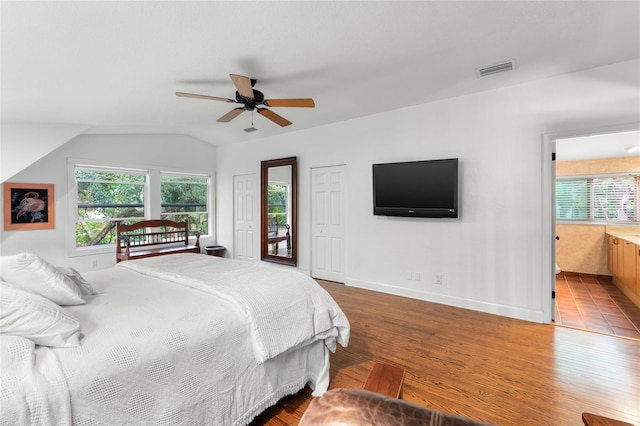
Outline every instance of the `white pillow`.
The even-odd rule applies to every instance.
[[[96,294],[91,284],[75,269],[71,267],[62,266],[57,269],[72,280],[78,287],[83,295],[91,295]]]
[[[61,307],[41,296],[14,287],[6,283],[0,282],[0,335],[18,336],[32,340],[37,345],[56,347],[71,347],[80,345],[80,325],[78,321]]]
[[[85,302],[82,298],[82,292],[75,282],[60,271],[57,268],[35,254],[25,253],[9,256],[2,256],[0,264],[1,268],[0,273],[4,280],[15,285],[15,286],[38,294],[60,305],[73,305],[84,304]]]

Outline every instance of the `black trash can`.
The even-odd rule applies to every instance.
[[[224,257],[224,255],[225,247],[220,245],[214,245],[210,246],[206,246],[205,249],[207,254],[210,255],[220,257]]]

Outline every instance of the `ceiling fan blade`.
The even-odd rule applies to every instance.
[[[253,92],[251,79],[247,77],[235,74],[230,74],[230,77],[234,84],[239,94],[243,97],[250,100],[254,100],[254,94]]]
[[[240,107],[233,109],[226,114],[221,117],[217,120],[215,121],[220,122],[229,122],[235,118],[239,115],[244,111],[244,108]]]
[[[297,99],[274,99],[264,100],[263,104],[270,107],[306,107],[311,108],[315,107],[314,100],[310,98],[301,98]]]
[[[256,108],[257,112],[282,127],[284,127],[292,124],[292,122],[291,122],[279,115],[275,113],[270,110],[262,108]]]
[[[238,102],[232,99],[219,97],[188,93],[180,92],[176,92],[176,96],[183,97],[197,98],[201,99],[212,100],[220,101],[234,103]]]

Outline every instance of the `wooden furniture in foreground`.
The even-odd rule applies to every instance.
[[[363,387],[363,389],[395,398],[401,398],[402,394],[402,389],[405,373],[404,369],[384,363],[376,362],[371,370]]]
[[[582,413],[582,419],[585,426],[633,426],[632,424],[625,422],[605,417],[590,413]]]
[[[200,253],[199,239],[200,235],[198,231],[189,231],[188,221],[178,222],[167,220],[145,220],[127,225],[118,223],[116,227],[117,238],[116,251],[116,262],[133,259],[150,257],[178,253]],[[189,244],[189,234],[196,235],[196,240],[194,245]]]
[[[401,366],[406,369],[401,401],[407,401],[435,410],[452,413],[499,425],[580,425],[582,412],[596,413],[640,426],[640,412],[637,403],[640,399],[640,341],[547,324],[536,323],[362,289],[354,286],[318,280],[340,306],[351,322],[351,337],[347,348],[338,347],[330,358],[331,379],[330,388],[361,388],[376,361]],[[311,389],[307,387],[295,395],[284,398],[252,422],[251,426],[276,426],[297,425],[312,400]]]
[[[337,425],[346,426],[376,425],[397,426],[419,425],[438,426],[494,426],[490,424],[453,414],[430,409],[410,402],[362,389],[348,389],[337,388],[328,391],[318,398],[314,398],[300,420],[299,426]]]

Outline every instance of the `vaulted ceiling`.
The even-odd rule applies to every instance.
[[[297,2],[139,1],[48,1],[44,2],[2,1],[0,5],[1,23],[1,114],[3,123],[71,123],[86,126],[85,133],[184,133],[217,145],[265,137],[415,105],[439,99],[502,87],[640,57],[640,2],[584,1],[301,1]],[[235,89],[228,75],[232,72],[257,79],[256,87],[268,98],[312,97],[316,108],[272,108],[294,124],[284,128],[248,111],[227,124],[215,121],[236,105],[213,101],[175,97],[177,91],[233,98]],[[512,59],[516,70],[479,79],[476,69]],[[250,134],[242,130],[253,125],[258,131]]]

